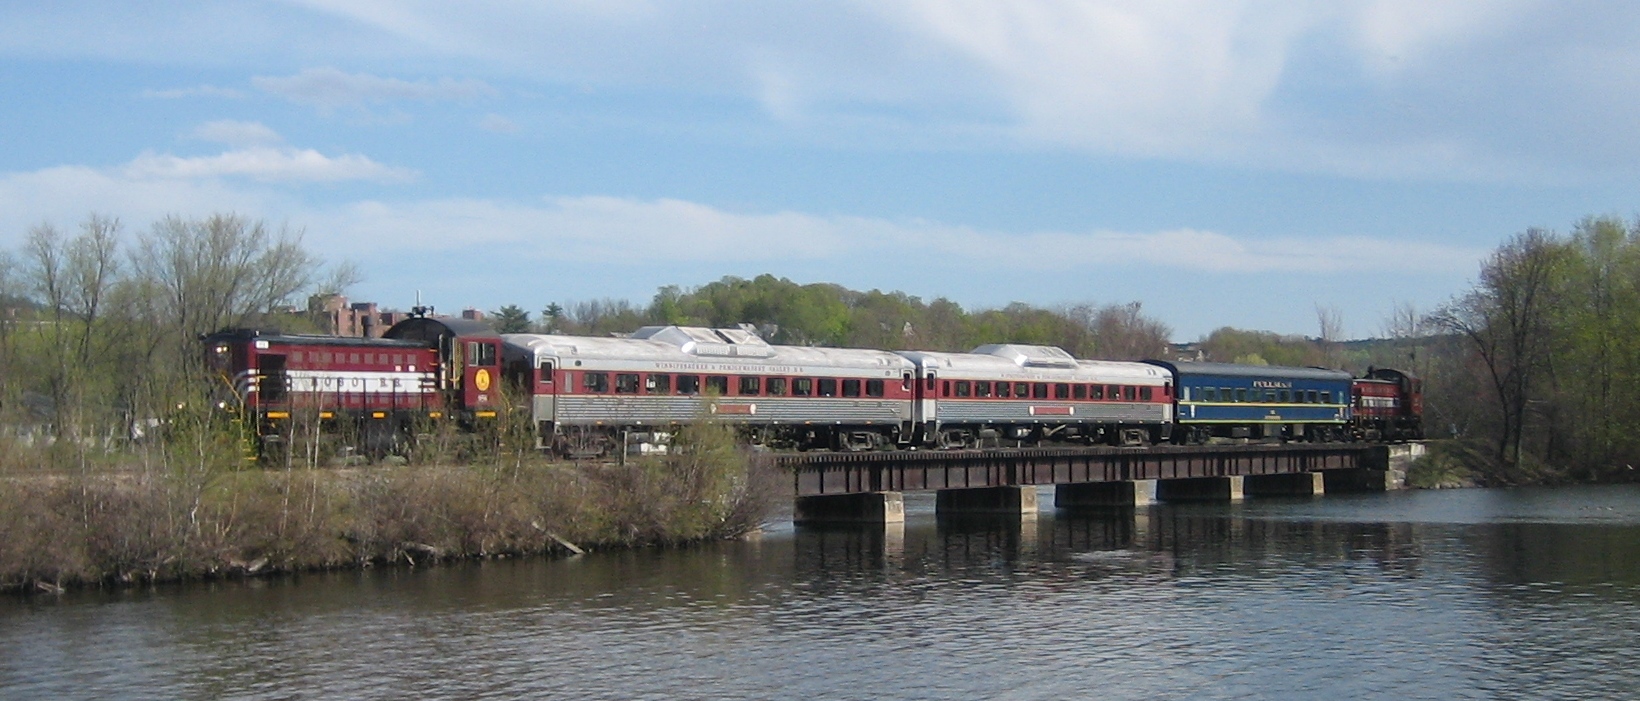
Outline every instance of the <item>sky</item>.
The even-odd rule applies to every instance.
[[[329,262],[352,261],[364,275],[348,296],[406,309],[420,296],[442,312],[617,298],[645,304],[659,287],[765,274],[953,300],[969,308],[1137,302],[1186,342],[1222,326],[1317,335],[1319,308],[1337,314],[1348,337],[1376,336],[1399,305],[1427,312],[1468,289],[1486,255],[1509,236],[1535,226],[1564,232],[1589,215],[1635,216],[1640,156],[1640,5],[1572,0],[1249,0],[766,2],[603,0],[480,3],[286,0],[136,3],[59,0],[0,3],[0,249],[15,250],[30,228],[46,223],[71,232],[92,213],[119,218],[130,241],[164,217],[232,212],[288,229]]]

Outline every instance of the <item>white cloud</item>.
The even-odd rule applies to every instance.
[[[519,130],[519,126],[512,120],[506,117],[495,114],[488,114],[480,120],[479,125],[481,129],[495,133],[506,134],[516,134]]]
[[[261,76],[252,78],[252,84],[260,90],[299,103],[327,109],[393,100],[437,101],[442,100],[466,100],[496,95],[498,91],[482,81],[444,78],[434,81],[410,81],[394,78],[385,78],[367,74],[348,74],[332,67],[305,70],[293,76],[281,77]]]
[[[214,97],[232,99],[238,99],[246,96],[240,90],[209,85],[203,85],[187,88],[161,89],[146,89],[141,92],[142,97],[154,99],[179,99],[193,97]]]
[[[1546,171],[1634,170],[1640,150],[1632,125],[1640,116],[1640,103],[1623,98],[1640,88],[1640,34],[1630,31],[1640,16],[1629,4],[1590,0],[1352,0],[1296,2],[1276,0],[1042,0],[1002,3],[972,0],[749,5],[718,0],[460,4],[427,0],[299,0],[249,12],[222,12],[209,5],[156,15],[116,4],[79,12],[38,3],[0,10],[0,45],[16,55],[83,56],[187,65],[267,65],[270,56],[302,56],[318,65],[363,67],[378,74],[411,66],[456,66],[466,74],[638,95],[744,99],[799,136],[849,142],[894,141],[893,130],[932,136],[919,146],[972,149],[978,132],[1005,148],[1028,147],[1352,175],[1481,178],[1540,176]],[[392,78],[328,67],[254,79],[255,88],[325,110],[395,100],[466,100],[499,94],[481,80]],[[156,97],[231,95],[238,91],[209,86],[145,92]]]
[[[349,154],[336,157],[327,156],[311,149],[278,148],[258,146],[229,151],[214,156],[184,157],[168,154],[144,153],[123,167],[122,172],[131,179],[189,179],[237,176],[263,181],[295,181],[328,182],[351,180],[389,182],[410,180],[416,176],[415,171],[382,165],[365,156]]]
[[[264,145],[281,143],[282,139],[279,134],[270,128],[258,122],[249,122],[233,120],[219,120],[201,124],[187,134],[194,139],[224,144],[232,146]]]
[[[1422,242],[1345,237],[1257,240],[1191,229],[1144,232],[1084,231],[1005,232],[936,223],[844,216],[821,216],[797,212],[739,213],[673,199],[643,200],[598,196],[550,199],[541,204],[462,199],[402,203],[362,202],[320,214],[315,228],[340,233],[334,244],[366,252],[365,244],[391,239],[403,250],[444,252],[474,248],[504,248],[509,257],[564,261],[627,261],[635,263],[835,261],[892,257],[914,250],[924,265],[986,269],[992,266],[1045,270],[1095,270],[1102,261],[1137,263],[1168,270],[1213,273],[1282,272],[1305,278],[1351,270],[1429,275],[1468,271],[1486,254],[1484,250]]]

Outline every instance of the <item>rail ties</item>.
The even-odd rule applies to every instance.
[[[773,464],[793,471],[795,493],[800,496],[886,491],[905,491],[1117,481],[1265,475],[1351,469],[1387,465],[1389,447],[1382,445],[1336,443],[1332,444],[1266,444],[1198,446],[1005,448],[980,450],[778,454],[769,457]]]

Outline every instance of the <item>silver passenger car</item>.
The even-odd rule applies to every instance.
[[[1167,439],[1172,419],[1171,375],[1163,369],[1142,363],[1076,359],[1058,347],[1017,344],[982,345],[967,353],[909,351],[900,353],[915,363],[921,394],[917,416],[924,437],[941,447],[980,446],[1007,440],[1038,442],[1044,440],[1121,444],[1156,442]]]
[[[642,327],[625,339],[532,334],[503,334],[504,375],[528,398],[531,415],[544,441],[554,441],[562,450],[566,437],[585,444],[598,453],[622,431],[661,429],[712,414],[745,426],[752,440],[784,447],[846,449],[885,447],[908,439],[913,418],[912,361],[891,352],[861,349],[837,349],[771,345],[744,330],[670,326]]]

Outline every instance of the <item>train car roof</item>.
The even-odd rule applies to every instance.
[[[1348,373],[1340,370],[1279,366],[1267,366],[1204,362],[1177,362],[1154,360],[1146,360],[1147,363],[1167,368],[1180,376],[1207,376],[1317,380],[1328,381],[1350,381],[1353,377]]]
[[[1159,384],[1168,379],[1162,370],[1154,366],[1135,362],[1084,360],[1075,358],[1055,347],[1011,344],[994,344],[980,347],[971,352],[903,351],[899,353],[925,366],[971,378],[975,376],[996,377],[1007,374],[1035,373],[1065,381],[1109,383],[1131,383],[1149,381]],[[1044,349],[1058,352],[1047,354]]]
[[[753,335],[737,329],[708,329],[700,327],[645,327],[629,338],[570,336],[547,334],[503,334],[505,346],[532,354],[587,360],[690,363],[719,363],[737,365],[817,366],[861,370],[911,370],[913,365],[908,360],[890,352],[870,349],[849,349],[770,345]]]
[[[255,329],[231,329],[217,332],[204,336],[202,340],[207,343],[218,343],[228,341],[263,341],[271,344],[340,346],[394,348],[424,348],[426,344],[419,341],[400,339],[356,337],[310,334],[288,334],[276,331],[267,331]]]
[[[482,322],[467,319],[440,317],[412,317],[396,323],[384,333],[384,337],[428,341],[433,341],[443,336],[499,338],[499,336],[490,326]]]

